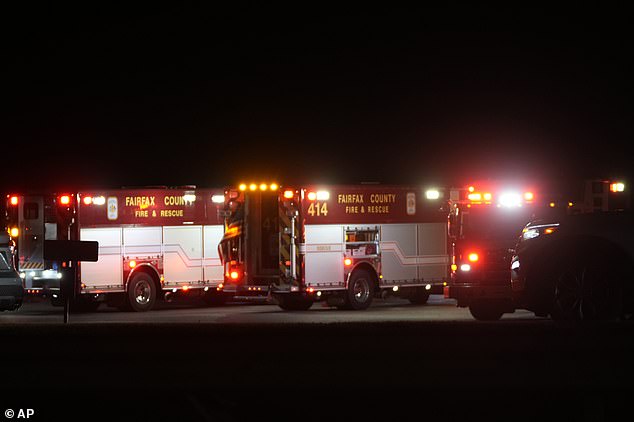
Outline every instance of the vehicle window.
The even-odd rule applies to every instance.
[[[4,251],[0,251],[0,271],[8,271],[12,270],[12,268],[7,259],[6,252]]]
[[[513,237],[520,234],[521,230],[532,218],[532,210],[529,208],[519,209],[495,208],[472,208],[467,212],[463,212],[463,235],[469,238],[492,239]]]
[[[33,202],[27,202],[24,206],[23,215],[24,219],[37,219],[39,216],[38,204]]]

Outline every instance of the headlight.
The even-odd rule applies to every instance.
[[[546,235],[551,234],[558,229],[559,224],[548,224],[546,225],[538,225],[534,226],[526,227],[522,230],[522,240],[527,240],[535,238],[541,235]]]
[[[526,227],[523,231],[522,236],[523,240],[526,240],[534,238],[539,236],[539,234],[540,234],[538,229],[533,228],[527,229]]]

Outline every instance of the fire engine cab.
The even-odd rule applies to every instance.
[[[510,261],[515,243],[524,225],[538,215],[555,212],[560,208],[554,208],[554,203],[542,199],[533,186],[485,181],[462,188],[452,189],[450,195],[449,230],[452,260],[451,265],[451,280],[444,290],[445,297],[456,299],[459,307],[468,307],[473,317],[479,320],[497,320],[505,313],[511,313],[515,310],[510,287]]]
[[[237,296],[270,295],[284,310],[306,310],[315,302],[323,300],[332,306],[350,309],[366,309],[375,296],[398,295],[418,304],[425,303],[432,292],[440,293],[448,277],[449,259],[447,248],[446,202],[437,191],[424,192],[421,187],[370,185],[329,186],[281,186],[265,183],[250,183],[227,189],[225,193],[225,233],[219,247],[224,273],[223,290]]]
[[[33,210],[23,215],[46,215],[44,222],[50,221],[51,227],[44,224],[45,239],[98,241],[98,262],[80,262],[75,272],[76,306],[93,310],[103,302],[127,310],[144,311],[151,310],[156,301],[171,295],[201,295],[210,303],[222,302],[226,297],[219,287],[223,280],[223,272],[218,255],[217,246],[223,234],[223,225],[219,212],[224,201],[223,191],[210,189],[150,187],[145,188],[97,190],[53,195],[50,204],[53,208],[50,214],[42,204],[49,204],[48,200],[37,202],[35,197],[25,200],[25,204],[34,203]],[[18,225],[19,234],[18,245],[29,245],[35,234],[23,225]],[[61,262],[51,268],[61,271],[65,263]],[[39,242],[37,247],[42,250],[44,243]],[[26,262],[21,251],[20,262]],[[53,300],[59,294],[53,292]],[[21,266],[20,270],[30,271]]]

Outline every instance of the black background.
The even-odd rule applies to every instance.
[[[301,6],[221,6],[177,2],[169,6],[157,3],[23,4],[8,7],[3,14],[4,109],[1,128],[7,169],[19,169],[18,176],[2,180],[4,190],[194,184],[206,188],[247,181],[346,183],[362,182],[459,184],[482,178],[516,178],[540,180],[629,177],[632,157],[629,146],[632,135],[632,15],[624,9],[575,6],[473,7],[451,2],[445,7],[404,8]]]

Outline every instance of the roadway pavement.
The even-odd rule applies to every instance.
[[[212,308],[175,303],[144,314],[126,313],[106,308],[95,313],[71,315],[71,323],[63,325],[61,310],[42,303],[27,304],[17,312],[0,314],[0,361],[2,377],[0,407],[36,409],[32,420],[176,420],[181,421],[252,420],[458,420],[473,419],[526,421],[545,420],[612,420],[628,409],[634,378],[634,322],[624,321],[581,325],[561,324],[522,311],[507,315],[499,322],[475,322],[466,309],[455,308],[454,303],[434,296],[426,306],[413,306],[399,299],[379,300],[367,311],[341,311],[316,305],[306,312],[283,312],[274,305],[232,304]]]
[[[374,300],[372,306],[367,310],[360,312],[349,311],[327,306],[325,302],[317,302],[308,311],[294,312],[284,311],[276,305],[267,304],[261,301],[241,302],[232,302],[223,306],[209,307],[199,301],[191,300],[159,304],[155,310],[143,313],[124,312],[103,305],[95,312],[72,314],[70,323],[88,323],[92,324],[115,323],[137,324],[152,323],[199,323],[222,324],[277,324],[300,323],[305,324],[344,323],[395,322],[455,321],[474,321],[467,308],[458,308],[453,299],[445,299],[440,295],[431,295],[427,304],[423,306],[413,305],[407,300],[395,297]],[[0,313],[0,324],[55,324],[63,322],[63,308],[50,306],[50,302],[34,298],[32,301],[23,305],[18,311]],[[514,313],[504,315],[503,320],[535,320],[534,315],[529,311],[519,310]]]

